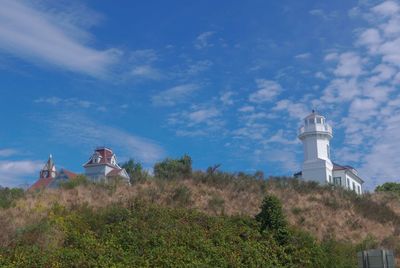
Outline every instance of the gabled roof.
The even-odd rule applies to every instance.
[[[47,187],[51,184],[50,183],[55,179],[50,177],[48,178],[41,178],[36,181],[29,189],[30,190],[39,190]]]
[[[112,159],[114,158],[115,159],[116,158],[115,155],[112,150],[106,147],[100,147],[96,149],[88,161],[83,166],[85,167],[91,165],[108,165],[114,167],[120,168],[117,163],[112,163]],[[97,157],[99,160],[97,163],[95,160]]]
[[[29,190],[38,190],[49,187],[55,184],[57,181],[62,180],[74,179],[77,175],[75,173],[65,169],[61,169],[56,175],[54,178],[49,177],[47,178],[39,178],[30,188],[29,186]]]
[[[353,175],[360,180],[361,183],[364,183],[364,180],[363,180],[358,176],[357,171],[354,167],[347,165],[343,166],[336,163],[333,163],[333,171],[346,170],[344,171],[349,172]]]
[[[333,170],[357,170],[353,167],[348,165],[342,166],[344,165],[340,165],[336,163],[333,163]]]

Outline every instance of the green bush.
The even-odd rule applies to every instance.
[[[356,248],[349,243],[341,243],[332,239],[319,243],[309,234],[292,228],[287,234],[287,243],[281,244],[273,234],[259,231],[260,223],[251,218],[243,216],[210,216],[193,210],[168,208],[148,204],[142,201],[134,201],[129,208],[114,205],[94,210],[87,207],[80,207],[70,210],[57,205],[40,223],[26,227],[14,236],[13,243],[6,248],[0,247],[0,267],[173,267],[325,267],[355,267]],[[280,213],[279,204],[274,197],[267,197],[263,203],[264,211],[271,207],[271,218],[274,224],[268,228],[275,231],[287,226]]]
[[[173,202],[181,206],[185,206],[190,204],[192,202],[191,197],[191,190],[187,187],[183,185],[179,186],[178,186],[173,193],[171,198]]]
[[[81,185],[86,186],[90,183],[88,179],[83,175],[79,175],[74,178],[70,179],[66,181],[60,182],[59,187],[63,189],[72,189],[77,187]]]
[[[215,194],[208,200],[208,208],[212,210],[215,214],[223,214],[224,210],[224,206],[225,202],[224,198],[221,197]]]
[[[15,201],[24,196],[24,190],[19,188],[0,188],[0,208],[8,208],[14,205],[15,203]]]
[[[400,183],[391,182],[387,182],[381,185],[376,187],[375,191],[378,192],[385,192],[392,193],[398,195],[400,195]]]
[[[190,156],[186,155],[179,159],[172,159],[168,158],[162,161],[155,164],[154,169],[154,174],[156,178],[169,180],[172,179],[181,179],[190,178],[192,174],[192,160]]]
[[[260,213],[256,215],[255,219],[260,223],[260,231],[263,232],[265,231],[273,233],[274,236],[276,236],[277,240],[282,244],[286,243],[289,235],[288,232],[288,226],[287,221],[284,215],[281,202],[277,197],[271,195],[267,195],[263,200]]]
[[[147,171],[143,169],[142,164],[138,162],[136,162],[132,159],[129,160],[121,165],[121,167],[125,169],[127,172],[130,178],[130,183],[133,184],[137,182],[139,182],[146,181],[150,176]]]

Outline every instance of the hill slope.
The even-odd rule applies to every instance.
[[[261,262],[267,267],[303,267],[307,262],[309,267],[346,267],[345,259],[354,264],[356,251],[362,248],[382,246],[400,250],[400,204],[397,198],[382,194],[367,195],[360,198],[349,192],[286,179],[264,181],[251,178],[230,178],[202,176],[195,174],[192,178],[181,180],[149,180],[137,183],[132,186],[118,185],[82,185],[70,189],[48,190],[37,193],[29,193],[16,201],[10,209],[0,209],[0,248],[0,264],[30,267],[32,262],[45,266],[58,263],[67,266],[68,261],[86,260],[101,261],[104,265],[113,263],[125,267],[134,263],[138,266],[155,266],[193,265],[217,263],[221,266],[260,266]],[[254,217],[259,212],[262,200],[267,194],[277,196],[282,202],[285,214],[292,228],[291,249],[281,245],[271,236],[260,233]],[[300,231],[304,230],[316,237],[317,241]],[[82,261],[80,267],[90,265]],[[22,252],[26,259],[20,259]]]

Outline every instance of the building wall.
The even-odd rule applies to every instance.
[[[362,185],[358,180],[358,179],[355,175],[348,171],[344,170],[335,170],[333,173],[334,183],[336,177],[336,182],[340,177],[341,182],[340,186],[344,188],[349,190],[354,191],[358,194],[362,194],[363,192]]]
[[[318,160],[310,161],[305,161],[303,164],[302,178],[305,180],[310,181],[316,181],[320,183],[321,184],[325,184],[332,180],[332,163],[328,160],[316,159]]]
[[[93,166],[85,167],[85,175],[91,180],[95,181],[99,181],[105,178],[106,173],[106,166],[104,165],[95,165]]]
[[[310,135],[303,140],[304,160],[305,161],[307,161],[317,159],[322,159],[326,160],[330,159],[328,151],[329,141],[329,139],[325,136],[320,136],[314,135]]]

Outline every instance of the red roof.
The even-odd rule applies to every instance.
[[[29,189],[30,190],[37,190],[45,188],[51,183],[54,179],[50,177],[51,178],[41,178],[36,181]]]
[[[107,176],[119,176],[121,171],[123,170],[121,169],[116,169],[118,168],[112,170],[112,171],[107,174]]]
[[[114,155],[113,151],[110,149],[105,147],[101,147],[96,149],[95,152],[90,159],[84,166],[92,164],[96,165],[99,164],[107,164],[112,165],[111,162],[111,160]],[[100,161],[97,163],[94,162],[94,157],[97,153],[98,156],[100,156]]]

